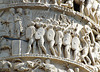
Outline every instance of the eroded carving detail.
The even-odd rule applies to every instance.
[[[40,5],[40,4],[47,5],[47,7],[50,5],[59,5],[63,8],[64,6],[64,11],[68,9],[65,8],[74,9],[72,11],[73,14],[74,12],[75,7],[74,5],[76,4],[80,6],[80,8],[78,11],[86,15],[86,16],[90,16],[90,18],[94,20],[97,24],[98,25],[93,24],[87,20],[84,20],[88,22],[86,22],[78,21],[78,20],[66,15],[66,12],[60,12],[58,8],[59,13],[53,11],[52,7],[50,8],[46,11],[40,10],[42,9],[36,10],[38,9],[31,8],[27,9],[23,7],[10,8],[6,10],[2,11],[0,11],[0,57],[10,57],[27,55],[33,55],[36,53],[41,56],[51,56],[51,58],[58,57],[60,61],[62,59],[68,59],[70,62],[71,60],[74,62],[81,63],[87,67],[93,70],[95,71],[93,72],[99,72],[100,56],[100,38],[99,13],[100,5],[98,2],[100,1],[92,0],[94,1],[90,0],[70,0],[66,1],[60,0],[50,0],[52,1],[46,0],[37,0],[39,1],[33,0],[23,0],[22,2],[26,3],[24,4],[31,3],[36,3]],[[13,63],[10,61],[0,61],[1,65],[1,70],[4,71],[4,70],[10,72],[13,66],[15,71],[24,72],[33,71],[38,69],[42,70],[46,72],[79,72],[81,71],[80,68],[74,68],[70,67],[66,69],[61,69],[54,64],[50,63],[50,59],[45,60],[45,62],[40,62],[42,61],[38,59],[36,60],[28,60],[24,61],[19,60],[18,62]],[[20,1],[19,1],[11,1],[11,3],[16,3],[14,4],[21,3]],[[39,13],[39,10],[41,11],[41,13]],[[50,16],[45,15],[47,14],[50,15]],[[81,18],[81,13],[80,16]],[[86,2],[86,6],[85,4]],[[14,63],[14,67],[13,65]]]

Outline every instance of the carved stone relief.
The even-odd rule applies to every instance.
[[[9,0],[7,1],[3,0],[5,1],[0,1],[1,4],[5,4],[6,5],[11,3],[13,6],[13,4],[18,5],[18,4],[21,6],[6,7],[8,8],[2,9],[0,11],[0,68],[1,72],[7,71],[8,72],[59,72],[99,72],[100,70],[100,53],[100,39],[99,12],[100,6],[99,1],[95,0],[67,0],[19,0],[13,1]],[[79,10],[75,9],[77,4],[79,6]],[[27,4],[25,7],[19,4]],[[30,6],[26,6],[29,4]],[[87,18],[87,16],[89,17],[91,18]],[[35,6],[31,5],[32,4]],[[37,5],[36,7],[35,4]]]

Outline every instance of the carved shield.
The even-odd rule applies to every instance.
[[[55,33],[53,29],[50,29],[48,30],[46,36],[47,34],[47,40],[49,41],[54,40]]]
[[[45,33],[45,29],[42,27],[40,27],[37,31],[35,35],[35,39],[39,39],[43,36],[44,36]]]
[[[78,37],[74,37],[72,40],[72,49],[74,50],[78,49],[80,45],[80,41]]]
[[[63,45],[67,45],[68,44],[69,45],[71,43],[72,37],[70,33],[69,33],[65,34],[65,35],[63,39]]]
[[[32,38],[34,33],[35,33],[35,27],[33,26],[31,26],[27,28],[26,31],[26,36],[27,40],[28,38]]]

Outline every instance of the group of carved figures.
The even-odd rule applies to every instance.
[[[4,37],[12,38],[22,40],[21,37],[24,36],[24,38],[23,39],[28,42],[28,49],[26,53],[26,54],[30,54],[32,49],[33,49],[34,52],[36,48],[36,45],[38,49],[40,54],[49,54],[48,52],[48,48],[49,50],[52,55],[61,57],[64,53],[64,57],[67,58],[72,59],[78,62],[81,57],[81,61],[86,64],[93,64],[93,65],[99,62],[99,53],[100,43],[99,45],[100,40],[100,36],[99,31],[100,33],[100,27],[96,28],[89,22],[88,21],[88,25],[83,26],[83,28],[81,30],[82,37],[79,35],[78,30],[79,27],[78,24],[75,24],[74,21],[68,24],[66,23],[64,23],[66,26],[67,27],[59,26],[62,24],[63,25],[63,22],[53,21],[49,19],[44,19],[47,22],[43,22],[43,19],[41,18],[38,17],[34,20],[31,19],[30,13],[29,9],[26,9],[25,12],[25,19],[26,19],[23,23],[23,14],[22,16],[23,9],[21,8],[16,9],[12,8],[10,10],[9,8],[10,14],[6,17],[6,21],[4,18],[3,20],[3,15],[0,19],[0,29],[3,29],[0,33],[1,36]],[[64,22],[66,21],[62,15],[64,14],[61,14],[61,18],[62,17]],[[2,32],[4,30],[8,33],[3,34]],[[6,34],[10,34],[11,35],[6,35]],[[60,24],[58,23],[62,23]],[[73,59],[72,57],[73,55]],[[24,23],[26,24],[23,24]],[[95,29],[92,29],[93,28]]]
[[[24,3],[30,3],[30,2],[33,2],[34,3],[34,2],[37,2],[37,3],[44,3],[44,4],[55,4],[55,5],[60,5],[60,6],[68,7],[68,8],[74,9],[76,5],[75,4],[76,4],[81,7],[79,9],[75,9],[75,10],[79,11],[87,16],[89,16],[91,19],[93,19],[97,24],[100,24],[100,1],[99,0],[23,0],[21,1],[21,0],[11,0],[7,2],[11,2],[11,3],[20,3],[20,2],[24,2]],[[6,3],[7,1],[4,0]],[[74,4],[74,3],[76,3]]]
[[[71,56],[73,56],[73,58],[75,61],[79,61],[80,57],[83,63],[91,65],[91,64],[94,65],[98,62],[100,62],[99,59],[100,46],[99,42],[96,41],[99,41],[99,32],[95,31],[97,30],[91,29],[92,25],[89,21],[87,26],[86,24],[81,30],[82,37],[79,36],[77,32],[78,26],[79,25],[73,26],[74,23],[72,22],[73,24],[68,26],[68,27],[65,28],[63,27],[51,25],[46,25],[41,22],[37,23],[36,22],[36,26],[34,22],[34,24],[29,26],[28,28],[27,26],[26,33],[26,37],[29,41],[28,42],[28,49],[27,54],[29,54],[32,49],[32,44],[33,46],[34,44],[35,40],[38,45],[40,55],[43,51],[46,54],[48,54],[48,51],[46,47],[45,48],[46,44],[45,44],[47,41],[49,48],[50,52],[55,56],[57,56],[61,57],[62,55],[64,53],[64,57],[67,58],[71,59]],[[33,52],[35,48],[34,49],[34,45],[33,48]],[[62,49],[65,51],[63,52]],[[95,37],[96,34],[96,39]]]
[[[20,35],[23,30],[22,21],[22,8],[18,8],[16,12],[17,12],[15,15],[15,10],[16,9],[12,8],[10,10],[9,8],[10,15],[9,13],[7,17],[6,15],[6,18],[1,17],[0,20],[0,25],[1,29],[7,33],[5,35],[7,36],[14,37],[14,35],[17,37],[15,38],[20,38]],[[2,31],[1,32],[2,34],[0,35],[3,35]],[[15,34],[15,33],[16,33],[17,34]]]
[[[0,70],[1,72],[5,71],[10,72],[12,71],[17,72],[37,72],[39,68],[40,69],[44,71],[42,72],[80,72],[79,68],[73,68],[75,69],[68,68],[69,69],[63,70],[58,68],[54,65],[50,63],[50,59],[46,59],[43,63],[41,60],[42,59],[36,59],[32,61],[26,61],[24,62],[20,59],[16,59],[12,61],[12,62],[4,60],[0,61]],[[67,65],[66,67],[67,68]]]

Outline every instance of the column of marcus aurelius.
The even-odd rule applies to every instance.
[[[0,72],[100,72],[100,0],[0,0]]]

